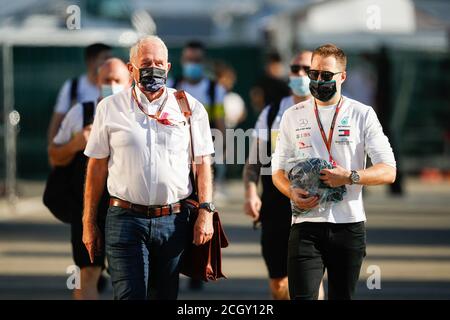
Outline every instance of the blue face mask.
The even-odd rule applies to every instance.
[[[124,86],[122,85],[118,85],[114,84],[112,85],[101,85],[101,97],[103,97],[104,98],[117,93],[121,92],[124,88]]]
[[[188,79],[193,80],[200,80],[203,76],[204,72],[203,67],[203,65],[199,63],[184,63],[182,67],[183,69],[183,76]]]
[[[291,89],[294,95],[299,96],[303,96],[301,97],[308,96],[310,93],[309,86],[310,82],[309,78],[306,76],[290,76],[289,79],[289,86]]]

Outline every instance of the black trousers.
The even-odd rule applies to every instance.
[[[314,300],[318,298],[320,284],[326,268],[328,276],[328,300],[350,300],[354,293],[363,259],[366,254],[366,232],[364,222],[339,224],[304,222],[292,225],[289,239],[288,252],[288,270],[289,288],[291,299],[302,300]]]

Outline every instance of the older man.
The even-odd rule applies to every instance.
[[[346,78],[346,55],[341,49],[330,43],[319,47],[314,50],[308,75],[311,81],[309,86],[313,99],[295,105],[285,112],[280,123],[280,132],[276,149],[272,159],[273,181],[276,187],[304,212],[293,217],[288,250],[288,274],[290,295],[292,299],[317,299],[320,284],[326,268],[328,276],[328,294],[330,299],[352,299],[365,253],[366,243],[365,223],[366,218],[362,198],[362,186],[388,184],[395,180],[396,172],[396,164],[391,147],[373,109],[357,101],[342,96],[341,87]],[[347,191],[342,201],[329,206],[318,208],[319,200],[317,196],[299,188],[291,188],[286,175],[293,163],[289,160],[300,160],[313,157],[324,159],[332,164],[334,168],[321,170],[321,179],[327,186],[334,187],[345,186]],[[373,166],[365,168],[367,154],[371,159]]]
[[[82,241],[82,218],[84,178],[87,159],[82,152],[85,148],[90,131],[95,107],[97,100],[78,104],[71,108],[65,117],[58,132],[49,148],[49,154],[50,162],[57,166],[71,166],[73,173],[72,181],[67,181],[71,186],[71,192],[70,196],[73,201],[67,203],[67,209],[71,214],[71,236],[73,259],[81,271],[81,288],[74,290],[74,299],[98,299],[98,290],[97,286],[104,262],[104,255],[97,256],[94,261],[90,261],[89,255]],[[126,65],[119,58],[109,58],[98,68],[97,87],[101,95],[101,99],[130,87],[131,79]],[[99,227],[103,233],[108,200],[105,192],[102,199],[97,220]]]
[[[102,250],[101,235],[96,222],[96,208],[107,177],[107,184],[111,199],[106,221],[105,237],[107,257],[113,285],[115,299],[177,299],[181,257],[189,237],[189,209],[183,201],[192,193],[193,187],[190,181],[189,127],[174,95],[175,89],[166,88],[165,84],[170,67],[167,48],[162,40],[154,36],[148,36],[138,41],[130,50],[130,62],[128,66],[135,83],[132,88],[104,100],[99,104],[97,113],[85,152],[90,158],[87,171],[83,223],[84,231],[83,240],[92,258]],[[187,96],[192,112],[191,121],[200,210],[194,229],[194,243],[198,245],[210,240],[213,233],[212,216],[213,206],[211,202],[212,182],[209,156],[214,152],[207,113],[203,105],[191,96]]]

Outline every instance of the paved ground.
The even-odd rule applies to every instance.
[[[368,221],[368,254],[362,269],[356,297],[360,299],[450,299],[450,184],[425,184],[415,180],[407,180],[408,195],[403,198],[391,198],[386,195],[384,187],[371,188],[365,196]],[[42,192],[42,183],[23,183],[21,187],[22,198],[14,209],[0,200],[0,299],[70,299],[71,293],[66,287],[66,267],[72,264],[70,250],[68,227],[56,221],[43,206],[38,195]],[[180,299],[269,299],[265,268],[260,254],[259,232],[252,230],[251,225],[242,212],[242,186],[238,181],[227,185],[228,199],[219,206],[222,213],[222,219],[231,243],[230,247],[224,250],[224,270],[230,279],[207,284],[202,292],[191,292],[187,290],[187,279],[182,277]],[[370,274],[366,271],[370,265],[377,265],[381,271],[381,290],[368,290],[366,280]],[[102,296],[108,300],[111,296],[111,288]]]

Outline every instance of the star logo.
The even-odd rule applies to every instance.
[[[301,127],[303,127],[307,125],[308,123],[309,122],[305,119],[300,119],[299,123]]]

